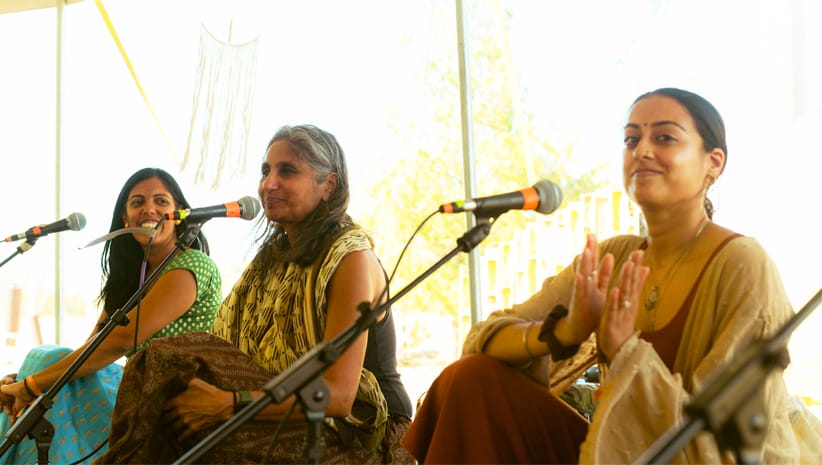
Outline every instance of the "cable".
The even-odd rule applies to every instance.
[[[142,287],[145,281],[149,251],[153,240],[154,235],[149,235],[141,266],[139,280],[138,289]],[[133,346],[132,353],[136,352],[137,348],[139,324],[139,319],[142,297],[137,302],[137,306],[135,318],[135,325]],[[84,462],[98,452],[108,443],[108,438],[100,443],[97,447],[88,454],[74,462],[73,462],[68,465],[77,465]],[[157,225],[158,226],[165,219],[163,217]]]
[[[74,462],[73,462],[68,465],[78,465],[85,462],[88,459],[93,456],[101,450],[103,446],[104,446],[108,443],[108,439],[105,439],[92,451],[90,453]]]
[[[271,457],[273,453],[277,440],[286,422],[295,409],[298,402],[296,399],[291,405],[287,411],[284,417],[280,422],[277,427],[274,433],[272,440],[267,449],[265,454],[264,459],[261,463],[265,464],[272,463]]]
[[[411,242],[427,222],[434,216],[440,212],[437,209],[426,217],[423,220],[414,231],[402,249],[393,269],[389,277],[384,290],[377,302],[382,302],[389,292],[390,283],[391,283],[402,259]]]
[[[402,249],[393,269],[390,276],[388,276],[386,285],[378,301],[381,302],[389,292],[390,284],[398,268],[399,264],[411,242],[425,224],[435,215],[440,212],[437,210],[430,214],[420,223]],[[271,463],[271,460],[277,440],[285,424],[297,405],[296,399],[291,405],[283,418],[278,425],[271,442],[268,447],[265,454],[262,463]]]
[[[150,234],[148,239],[145,250],[141,267],[139,279],[138,289],[141,289],[145,281],[145,279],[147,268],[149,252],[152,244],[154,235]],[[141,308],[141,304],[143,295],[141,294],[137,302],[135,317],[134,338],[133,342],[132,355],[137,351],[138,343],[139,324]],[[155,227],[155,232],[165,219],[165,218],[161,218]]]

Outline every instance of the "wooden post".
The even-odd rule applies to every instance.
[[[6,340],[6,346],[16,346],[19,330],[22,295],[22,289],[18,287],[11,288],[11,302],[10,309],[11,307]]]

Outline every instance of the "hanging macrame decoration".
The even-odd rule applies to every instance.
[[[258,48],[258,37],[240,45],[218,40],[201,24],[200,35],[200,53],[196,73],[190,126],[181,169],[185,171],[189,163],[197,163],[193,182],[201,184],[211,181],[211,189],[217,189],[222,179],[231,179],[243,173],[246,167],[246,155],[254,91]]]

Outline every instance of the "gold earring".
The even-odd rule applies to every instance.
[[[124,221],[124,227],[127,228],[129,227],[128,221]]]

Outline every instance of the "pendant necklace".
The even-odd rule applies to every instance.
[[[644,306],[649,324],[649,328],[647,332],[652,332],[656,330],[655,323],[656,309],[660,294],[660,288],[667,286],[670,279],[673,276],[674,272],[684,258],[692,249],[708,222],[708,218],[705,218],[699,227],[693,238],[691,239],[689,244],[679,256],[665,274],[660,286],[655,284],[651,284],[648,296],[645,300]],[[650,274],[653,274],[652,269]]]

